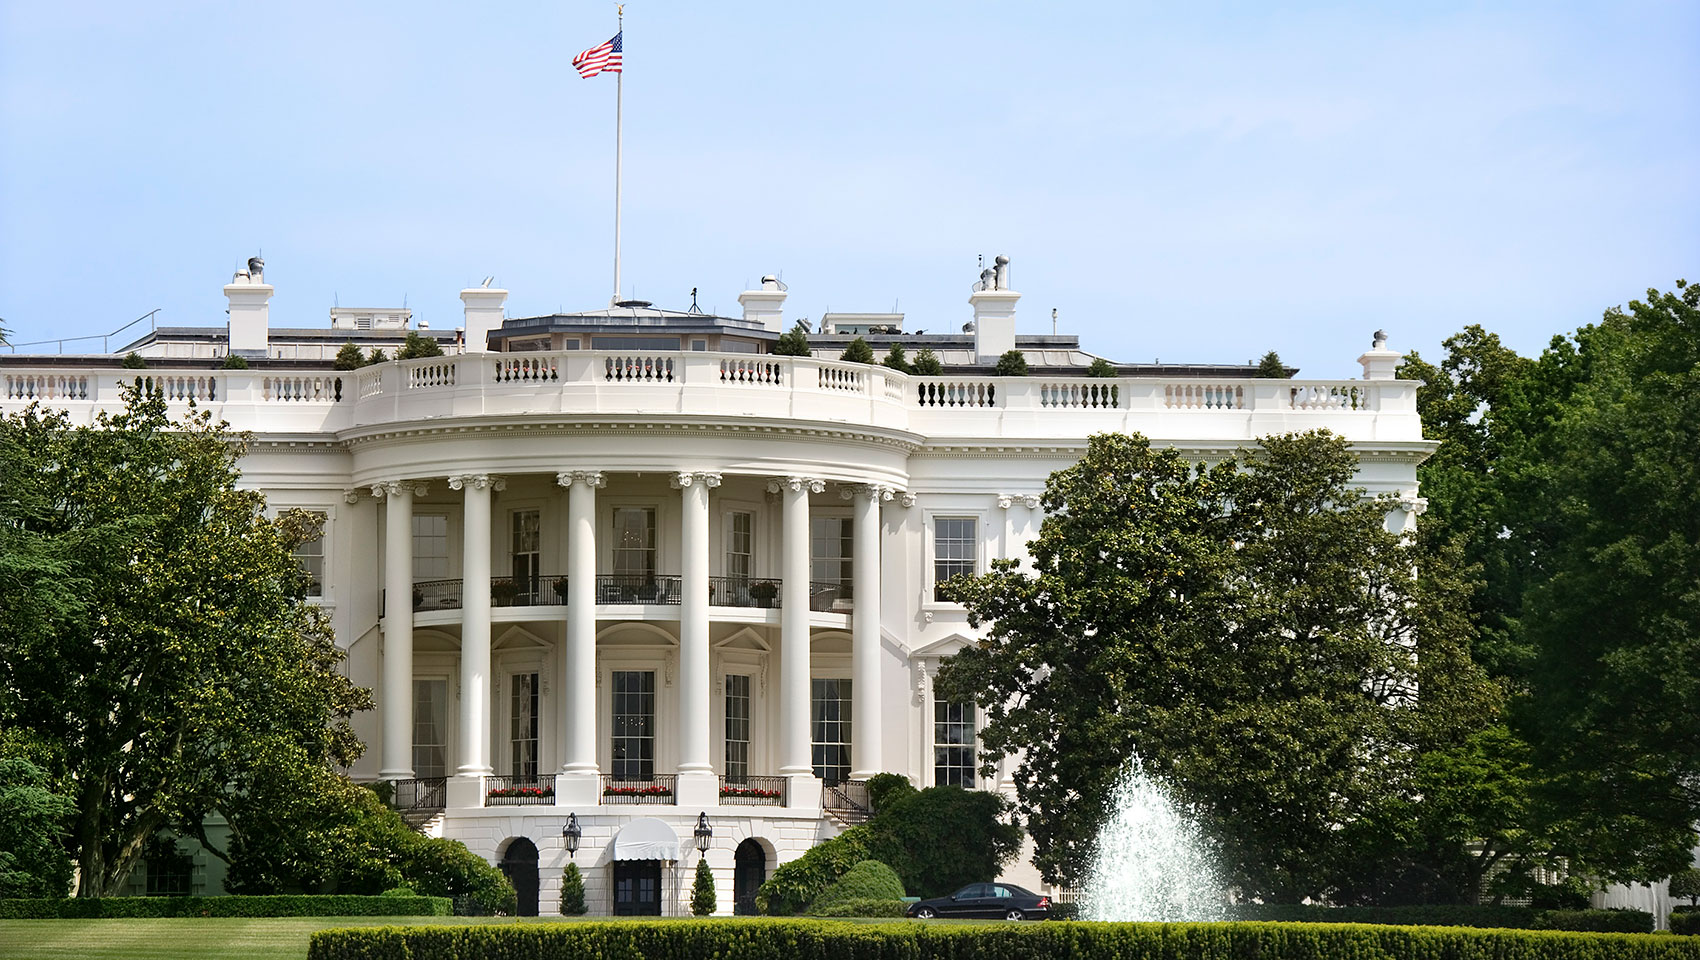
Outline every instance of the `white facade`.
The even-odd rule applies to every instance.
[[[1092,433],[1133,430],[1207,459],[1266,435],[1326,427],[1349,439],[1361,457],[1360,485],[1409,503],[1388,522],[1408,524],[1418,508],[1415,468],[1434,446],[1422,439],[1413,383],[1391,379],[1390,351],[1367,352],[1364,381],[1262,380],[1222,367],[1220,376],[1085,378],[1082,370],[1037,367],[1031,377],[1001,379],[975,368],[927,378],[836,360],[774,356],[754,340],[729,353],[693,348],[689,333],[671,349],[642,349],[642,335],[722,319],[680,314],[625,320],[619,310],[505,323],[490,319],[506,291],[468,290],[466,331],[494,330],[462,353],[336,372],[325,363],[256,360],[248,371],[169,366],[121,371],[112,356],[76,364],[19,356],[0,363],[0,410],[40,400],[84,422],[119,403],[119,385],[144,375],[180,410],[192,400],[256,438],[242,469],[275,509],[298,507],[324,514],[324,540],[306,550],[353,679],[374,689],[379,709],[355,721],[368,749],[354,777],[403,781],[402,793],[445,808],[426,827],[498,862],[521,837],[537,848],[541,912],[555,913],[569,814],[584,830],[577,855],[593,913],[611,913],[619,832],[648,817],[676,831],[683,853],[660,869],[664,913],[685,911],[697,816],[707,813],[722,913],[733,910],[735,850],[759,851],[765,873],[839,830],[856,798],[854,781],[879,771],[903,772],[921,787],[964,774],[961,747],[976,715],[935,704],[931,681],[940,660],[976,638],[961,607],[934,599],[935,577],[1021,555],[1043,520],[1038,500],[1048,475],[1078,459]],[[977,333],[959,338],[956,354],[994,359],[1013,336],[1015,293],[997,286],[973,294]],[[547,321],[595,327],[632,345],[604,351],[573,333],[575,349],[504,351],[501,330]],[[783,293],[769,287],[746,295],[755,323],[725,319],[727,337],[780,332]],[[1023,862],[1008,877],[1037,887],[1037,875]],[[552,791],[542,798],[501,796],[515,787]],[[975,789],[1006,787],[970,774]]]

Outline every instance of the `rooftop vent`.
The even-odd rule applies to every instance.
[[[632,299],[633,300],[626,300],[616,301],[615,306],[623,308],[647,308],[652,306],[652,302],[648,301]]]

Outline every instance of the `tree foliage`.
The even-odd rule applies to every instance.
[[[1099,357],[1094,359],[1085,372],[1086,376],[1092,378],[1114,378],[1119,375],[1115,366],[1105,358]]]
[[[854,362],[868,364],[874,364],[876,361],[871,347],[863,337],[857,336],[844,350],[841,355],[840,360],[848,362]]]
[[[343,371],[350,371],[366,365],[366,359],[356,344],[347,340],[334,357],[332,365],[334,370]]]
[[[800,319],[790,331],[781,334],[771,349],[773,355],[806,357],[813,356],[809,344],[808,325]]]
[[[699,857],[693,881],[691,903],[692,916],[709,916],[715,912],[717,904],[714,877],[704,858]]]
[[[1012,349],[1001,355],[996,364],[994,373],[998,376],[1011,377],[1024,376],[1028,375],[1028,366],[1024,355],[1021,351]]]
[[[366,365],[373,365],[386,362],[390,360],[383,349],[374,347],[371,351],[366,360]]]
[[[33,898],[64,897],[70,889],[72,878],[71,864],[63,843],[65,828],[73,808],[71,801],[51,791],[46,773],[25,759],[0,757],[0,898]]]
[[[1257,368],[1257,377],[1265,379],[1286,379],[1290,376],[1285,365],[1275,350],[1270,350],[1261,358]]]
[[[149,838],[166,825],[193,831],[209,812],[227,809],[261,778],[299,776],[353,762],[362,749],[347,720],[371,701],[336,670],[341,657],[321,612],[301,600],[307,581],[291,551],[316,532],[316,519],[297,510],[269,519],[260,494],[235,488],[245,441],[199,412],[172,420],[159,396],[130,388],[122,412],[98,414],[93,425],[74,427],[64,415],[31,407],[0,422],[0,611],[0,726],[29,730],[51,782],[75,804],[68,843],[78,861],[79,896],[111,895],[121,885]]]
[[[1389,501],[1365,498],[1351,484],[1357,460],[1341,438],[1319,432],[1264,439],[1259,447],[1208,467],[1135,436],[1096,435],[1081,462],[1050,477],[1043,500],[1046,516],[1034,548],[1035,571],[1002,560],[985,576],[952,581],[947,588],[988,636],[946,662],[938,682],[946,695],[985,704],[984,762],[1025,749],[1014,776],[1020,808],[1037,847],[1035,861],[1049,880],[1077,881],[1107,807],[1109,791],[1131,756],[1197,810],[1231,881],[1250,894],[1285,903],[1323,894],[1346,851],[1344,827],[1366,818],[1424,731],[1414,695],[1423,658],[1468,669],[1468,660],[1442,631],[1421,629],[1462,588],[1452,581],[1418,584],[1419,543],[1385,529]]]
[[[917,375],[928,376],[937,376],[942,375],[942,365],[934,351],[930,348],[922,348],[917,353],[910,372]]]
[[[560,910],[563,915],[576,916],[585,914],[588,910],[583,877],[575,862],[570,862],[563,871],[560,904]]]
[[[403,360],[442,356],[443,352],[441,346],[435,338],[425,336],[416,331],[409,331],[402,346],[397,350],[396,359]]]
[[[128,369],[146,369],[148,365],[145,359],[138,352],[132,351],[125,356],[121,362],[121,367]]]
[[[907,373],[913,372],[905,351],[901,343],[893,342],[887,355],[882,362],[884,366],[897,371]]]

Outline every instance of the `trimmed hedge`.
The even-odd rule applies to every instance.
[[[1244,904],[1230,908],[1231,917],[1240,920],[1322,923],[1339,923],[1554,930],[1589,932],[1649,933],[1654,930],[1654,919],[1651,913],[1634,910],[1546,910],[1527,907],[1483,905],[1445,905],[1390,907],[1332,907],[1320,905]]]
[[[851,917],[872,917],[901,918],[905,916],[909,904],[901,900],[872,898],[853,898],[838,901],[824,907],[814,908],[813,913],[817,916],[830,918]]]
[[[679,920],[476,926],[399,927],[326,930],[311,935],[308,960],[481,960],[504,957],[544,960],[643,960],[661,956],[677,960],[855,960],[902,957],[911,960],[1039,960],[1061,956],[1077,960],[1250,960],[1314,960],[1323,956],[1403,960],[1700,960],[1700,940],[1667,936],[1358,925],[1255,923],[1179,924],[1034,923],[945,925],[917,922],[865,925],[837,921],[756,920],[703,921]]]
[[[1700,936],[1700,911],[1696,911],[1693,907],[1680,907],[1669,916],[1671,932],[1678,934]]]
[[[380,896],[332,895],[223,896],[204,897],[127,897],[48,899],[0,899],[0,919],[86,919],[188,917],[324,917],[351,916],[450,916],[452,903],[448,898],[388,894]]]
[[[904,886],[901,880],[889,866],[876,860],[864,860],[856,864],[819,895],[810,905],[807,912],[816,916],[844,916],[826,911],[845,902],[863,900],[881,900],[900,901],[905,894]],[[890,914],[870,914],[880,916]],[[850,914],[860,916],[866,914]]]

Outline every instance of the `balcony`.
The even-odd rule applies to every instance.
[[[744,805],[757,806],[786,806],[789,779],[778,776],[746,776],[740,777],[720,777],[718,795],[720,804],[724,806]]]
[[[622,777],[612,774],[601,774],[600,804],[605,805],[675,805],[677,774],[657,774],[647,778]]]
[[[682,577],[674,575],[599,574],[595,579],[596,604],[677,605],[682,602]],[[490,582],[491,607],[506,608],[567,605],[568,577],[556,575],[540,575],[533,578],[493,577]],[[782,608],[783,584],[780,579],[709,577],[710,606],[777,609]],[[438,579],[414,582],[411,608],[416,612],[455,610],[464,606],[464,579]],[[843,612],[839,604],[853,599],[852,583],[846,581],[811,581],[808,608],[814,612]]]
[[[553,805],[555,801],[555,776],[551,774],[524,776],[494,776],[484,778],[485,790],[485,802],[487,806],[533,805]]]

